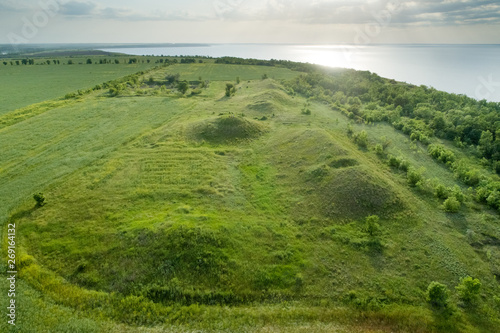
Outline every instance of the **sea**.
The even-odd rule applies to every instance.
[[[193,45],[185,44],[169,44],[168,46],[142,47],[138,46],[103,49],[104,51],[117,52],[134,55],[177,56],[202,56],[219,57],[228,56],[268,60],[275,59],[311,63],[331,67],[350,68],[358,70],[365,70],[376,73],[381,76],[417,85],[423,85],[456,94],[463,94],[476,99],[496,102],[500,102],[500,45],[493,44],[420,44],[356,45],[352,44],[340,45],[303,45],[281,44],[200,44]]]

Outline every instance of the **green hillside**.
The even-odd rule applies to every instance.
[[[0,321],[0,330],[16,332],[483,332],[500,332],[500,221],[495,207],[477,198],[482,185],[469,185],[432,147],[437,144],[454,155],[453,163],[464,163],[477,169],[484,184],[497,180],[491,163],[442,137],[428,133],[427,139],[411,137],[399,128],[397,121],[405,121],[405,114],[388,121],[397,106],[368,98],[355,89],[395,85],[399,83],[349,70],[327,71],[291,63],[273,63],[268,66],[223,64],[206,61],[202,63],[161,65],[153,70],[119,79],[121,71],[105,86],[66,98],[49,107],[6,113],[0,133],[0,188],[3,258],[7,257],[8,224],[15,224],[19,304],[16,328]],[[446,287],[449,297],[432,296],[428,289],[436,281]],[[466,276],[480,281],[480,291],[467,287]],[[32,194],[42,192],[46,203],[36,207]],[[1,290],[8,290],[7,280],[2,277]],[[6,309],[8,300],[1,298],[0,306]],[[2,260],[2,274],[7,271],[6,260]]]

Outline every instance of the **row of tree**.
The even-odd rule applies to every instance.
[[[36,62],[35,59],[27,58],[23,59],[15,60],[5,60],[2,62],[4,66],[11,65],[11,66],[18,65],[42,65],[61,64],[61,59],[52,59],[43,60]],[[96,59],[88,58],[83,62],[86,64],[120,64],[122,60],[118,59],[106,59],[108,58]],[[131,58],[127,59],[123,59],[123,63],[133,64],[142,63],[151,63],[152,59],[146,59]],[[171,59],[167,59],[159,58],[161,59],[156,59],[155,63],[160,64],[175,64],[179,63],[179,60],[175,58]],[[197,61],[195,58],[181,58],[180,63],[184,64],[197,63],[195,62],[204,63],[201,59]],[[66,64],[71,65],[76,64],[75,60],[69,58]],[[83,64],[81,61],[79,64]]]
[[[423,86],[416,86],[385,79],[366,71],[343,70],[330,73],[317,71],[301,75],[285,83],[288,93],[302,95],[328,104],[334,109],[342,112],[356,122],[386,122],[409,136],[411,140],[429,145],[433,136],[452,141],[459,149],[463,149],[466,155],[474,154],[483,161],[484,165],[488,166],[500,174],[500,103],[478,101],[463,95],[450,94]],[[500,210],[500,182],[494,177],[488,176],[464,160],[458,160],[450,150],[440,146],[430,145],[428,150],[431,156],[447,165],[463,183],[476,189],[475,199],[492,207]]]

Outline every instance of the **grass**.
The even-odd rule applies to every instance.
[[[34,327],[57,331],[87,332],[140,330],[133,325],[145,326],[142,331],[273,332],[388,332],[435,332],[437,320],[425,303],[425,291],[432,280],[454,287],[465,274],[480,278],[483,285],[481,304],[494,309],[492,295],[498,294],[498,285],[491,271],[498,265],[498,248],[494,243],[470,246],[473,235],[498,235],[498,217],[486,211],[464,207],[459,214],[445,214],[436,198],[408,187],[404,173],[394,170],[370,148],[384,136],[392,142],[387,151],[426,168],[425,178],[438,177],[448,185],[458,184],[450,171],[433,161],[390,127],[354,124],[354,131],[366,130],[371,145],[360,149],[347,134],[348,118],[324,105],[286,94],[279,81],[257,79],[241,83],[234,97],[224,97],[225,74],[243,78],[262,69],[250,67],[208,64],[170,66],[151,74],[159,78],[172,69],[178,69],[182,79],[204,72],[207,80],[215,81],[198,96],[183,97],[174,93],[145,97],[104,97],[102,92],[92,93],[71,104],[59,106],[0,130],[0,143],[5,153],[0,157],[1,213],[2,224],[10,217],[18,226],[23,297],[29,319],[20,320],[20,329]],[[456,323],[456,332],[495,332],[498,313],[460,309],[461,323]],[[380,231],[372,236],[366,231],[365,217],[375,214],[380,217]],[[32,193],[43,191],[48,202],[43,208],[33,209]],[[62,317],[58,323],[49,320],[54,312]],[[311,115],[301,114],[307,102]],[[273,69],[264,68],[271,78]]]
[[[52,99],[63,97],[67,94],[75,91],[88,89],[107,81],[153,67],[154,63],[146,64],[105,64],[79,65],[76,58],[74,65],[58,64],[60,65],[6,65],[0,64],[0,88],[2,92],[2,101],[0,104],[0,116],[9,112],[37,103]],[[63,59],[63,63],[67,62]]]
[[[298,75],[298,73],[285,68],[245,65],[246,66],[234,65],[216,64],[212,62],[200,64],[178,64],[170,66],[161,71],[158,71],[153,77],[158,80],[163,80],[167,74],[181,73],[181,78],[190,81],[197,81],[200,76],[203,80],[218,81],[235,81],[238,76],[241,81],[256,80],[261,79],[264,74],[267,74],[269,78],[272,78],[277,80],[284,79],[290,79]],[[245,86],[245,81],[240,83]]]

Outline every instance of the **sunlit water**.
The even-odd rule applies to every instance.
[[[208,46],[182,47],[143,48],[121,48],[105,49],[105,51],[124,53],[134,55],[156,55],[171,56],[178,55],[191,56],[198,55],[215,57],[230,56],[245,58],[268,59],[277,59],[311,63],[334,67],[352,68],[360,70],[368,70],[381,76],[418,85],[424,85],[448,92],[467,95],[474,98],[500,102],[500,45],[373,45],[367,46],[345,45],[282,45],[260,44],[216,44]]]

